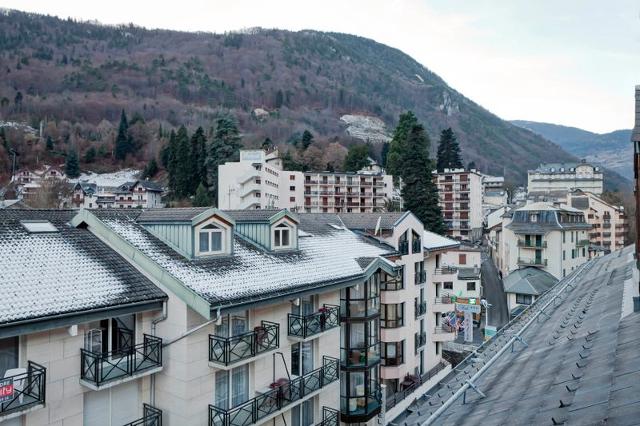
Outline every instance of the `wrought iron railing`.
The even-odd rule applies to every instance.
[[[6,401],[0,403],[0,420],[6,415],[23,411],[35,406],[45,404],[46,396],[46,390],[45,386],[46,380],[46,368],[32,361],[29,361],[25,372],[2,378],[0,378],[0,387],[12,387],[12,392]]]
[[[329,407],[323,407],[322,414],[322,421],[315,426],[339,426],[340,422],[339,411]]]
[[[273,350],[279,348],[279,324],[267,321],[262,321],[261,326],[255,327],[253,331],[230,337],[224,337],[213,335],[209,335],[209,361],[215,363],[227,366],[245,359],[251,358],[261,353]]]
[[[526,239],[519,239],[517,242],[517,247],[538,249],[547,248],[547,242],[545,241],[539,241],[531,240],[527,241]]]
[[[446,275],[453,274],[457,273],[457,268],[452,266],[442,266],[444,267],[437,268],[434,270],[434,274],[437,275]]]
[[[132,422],[126,424],[123,426],[162,426],[162,410],[156,408],[148,404],[143,404],[143,417]]]
[[[209,426],[246,426],[256,423],[289,405],[309,395],[338,380],[338,359],[326,356],[323,359],[323,366],[306,374],[283,384],[275,386],[270,390],[230,409],[225,409],[209,404]]]
[[[448,364],[442,361],[433,368],[422,375],[418,376],[409,376],[406,382],[410,382],[411,384],[404,386],[403,389],[386,397],[386,409],[388,410],[392,408],[401,401],[408,397],[423,384],[429,381],[443,370]]]
[[[309,337],[340,326],[340,310],[339,306],[325,304],[319,311],[306,316],[294,314],[288,314],[288,335],[305,339]]]
[[[415,301],[417,302],[414,302],[415,310],[415,317],[416,319],[423,315],[427,312],[427,305],[426,301],[419,302]]]
[[[547,266],[547,261],[546,257],[545,259],[540,258],[530,259],[518,258],[517,260],[517,264],[519,265],[534,266]]]
[[[162,338],[144,334],[144,342],[124,349],[101,353],[92,352],[81,348],[81,379],[94,384],[99,387],[103,384],[111,381],[133,376],[133,375],[162,366]]]
[[[412,253],[418,253],[422,252],[422,246],[421,239],[417,238],[418,239],[413,239],[412,244]]]
[[[409,252],[409,244],[408,240],[404,240],[399,242],[398,249],[400,255],[407,255]]]
[[[415,348],[416,352],[417,350],[425,345],[427,340],[427,337],[425,332],[421,332],[423,333],[415,333]]]
[[[414,278],[416,286],[417,285],[424,284],[426,281],[426,271],[422,270],[416,272]]]

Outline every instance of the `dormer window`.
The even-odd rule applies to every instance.
[[[223,252],[223,236],[224,230],[221,228],[213,224],[207,224],[199,230],[199,254],[204,255],[215,254],[219,254]]]
[[[280,223],[273,228],[273,245],[274,249],[278,249],[289,248],[292,246],[291,229],[288,225],[284,223]]]

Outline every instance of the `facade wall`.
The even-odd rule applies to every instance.
[[[628,219],[622,206],[615,206],[608,203],[591,193],[570,193],[568,196],[568,204],[571,204],[571,200],[575,198],[583,198],[588,200],[588,207],[584,212],[587,223],[591,224],[593,228],[589,233],[589,239],[591,244],[603,247],[607,250],[614,251],[623,248],[626,243],[626,234],[629,226]]]
[[[355,174],[337,173],[304,173],[304,211],[314,213],[319,212],[334,213],[383,211],[385,207],[385,202],[391,199],[392,183],[392,177],[382,174],[360,173]]]
[[[476,240],[482,235],[483,219],[482,205],[483,195],[482,175],[475,171],[466,171],[462,169],[447,170],[443,172],[434,174],[434,178],[439,194],[439,203],[447,228],[447,235],[454,238],[465,240]]]
[[[602,194],[604,188],[603,183],[603,173],[599,168],[585,163],[581,163],[574,168],[551,170],[544,169],[530,170],[528,173],[528,192],[570,191],[574,189],[578,189],[596,194]]]

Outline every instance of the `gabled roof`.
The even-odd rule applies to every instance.
[[[27,321],[83,311],[117,307],[138,303],[158,301],[164,299],[166,295],[117,253],[86,229],[71,227],[68,222],[77,214],[77,210],[16,210],[6,209],[0,211],[0,327],[18,321]],[[28,232],[20,222],[33,221],[48,221],[56,228],[57,232],[36,233]]]
[[[338,215],[346,227],[353,230],[373,230],[376,228],[378,220],[380,220],[380,229],[387,230],[392,229],[404,219],[404,217],[410,214],[410,212],[382,212],[378,213],[339,213]]]
[[[425,230],[423,233],[422,243],[424,248],[427,250],[439,250],[447,248],[454,248],[460,246],[460,242],[438,234]]]
[[[510,293],[516,293],[534,295],[539,295],[545,292],[555,285],[558,281],[553,275],[541,269],[533,267],[525,267],[511,272],[503,281],[504,291]]]

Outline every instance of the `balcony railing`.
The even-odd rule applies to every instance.
[[[126,424],[123,426],[162,426],[162,410],[156,408],[152,406],[147,404],[143,404],[143,417],[132,422]]]
[[[436,326],[434,329],[434,333],[437,334],[442,334],[455,333],[455,329],[452,327],[446,324],[441,324],[440,326]]]
[[[0,403],[0,421],[6,416],[24,411],[37,406],[45,404],[45,394],[46,368],[32,361],[28,361],[28,365],[25,371],[8,377],[0,378],[0,388],[12,387],[13,391],[5,402]]]
[[[456,303],[452,300],[451,296],[443,296],[441,297],[437,297],[434,299],[434,303],[437,304],[449,304]]]
[[[425,332],[421,332],[423,333],[415,333],[415,349],[417,353],[417,350],[425,345],[427,340],[427,336]]]
[[[576,245],[579,247],[586,246],[588,246],[590,242],[588,239],[581,239],[583,240],[579,240]]]
[[[144,342],[124,349],[101,353],[92,352],[81,348],[81,379],[98,387],[109,382],[133,376],[144,372],[144,371],[162,367],[162,338],[144,334]]]
[[[518,240],[517,245],[518,247],[527,248],[532,248],[536,249],[547,248],[547,243],[548,242],[544,241],[539,242],[531,240],[532,241],[522,240]]]
[[[293,379],[251,399],[230,409],[220,408],[209,404],[209,426],[246,426],[257,423],[297,401],[298,401],[332,383],[338,380],[338,359],[325,356],[323,360],[323,366],[304,375]]]
[[[323,332],[340,326],[340,310],[339,306],[325,304],[319,311],[305,316],[294,314],[288,314],[288,332],[289,336],[305,339]]]
[[[407,255],[409,252],[409,243],[407,240],[399,241],[398,250],[401,256],[402,255]]]
[[[426,282],[426,271],[422,270],[416,272],[414,278],[415,284],[418,285],[422,284]]]
[[[257,327],[253,330],[236,336],[228,337],[224,337],[213,335],[209,335],[209,362],[227,366],[246,359],[254,357],[262,353],[277,349],[279,346],[279,324],[262,320],[261,325]]]
[[[427,306],[426,301],[423,301],[419,303],[418,302],[414,302],[415,308],[415,317],[416,319],[425,314],[427,310]]]
[[[457,269],[456,267],[448,266],[444,266],[440,268],[436,268],[434,272],[435,275],[446,275],[455,274],[457,273]]]
[[[323,407],[322,417],[322,421],[315,426],[339,426],[340,422],[339,411],[328,407]]]
[[[412,383],[398,392],[386,397],[386,409],[389,410],[399,403],[401,401],[408,397],[423,384],[429,381],[444,369],[448,364],[441,362],[421,376],[410,376],[405,379],[405,381]]]
[[[374,415],[379,412],[381,404],[381,394],[379,384],[375,382],[371,382],[367,391],[360,395],[348,396],[341,396],[341,416],[347,420],[351,418],[357,419],[361,419],[364,421],[372,415]]]
[[[422,252],[422,246],[421,239],[414,239],[412,242],[412,253],[418,253]]]
[[[518,265],[533,266],[547,266],[547,259],[530,259],[518,258],[517,263]]]

